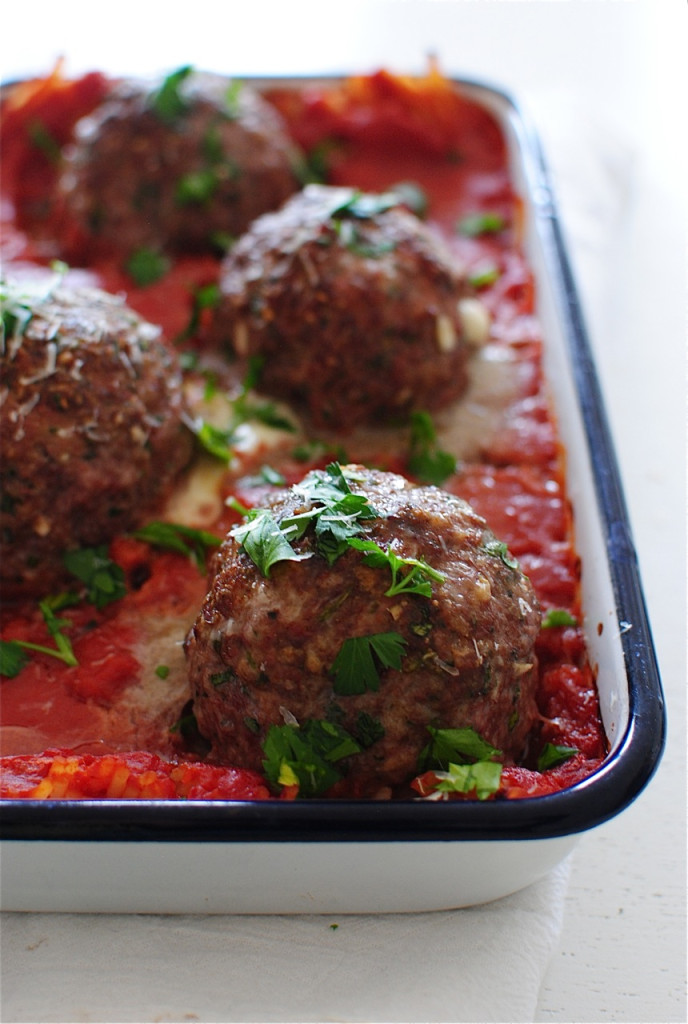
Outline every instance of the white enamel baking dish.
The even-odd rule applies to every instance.
[[[647,786],[662,753],[665,723],[662,692],[618,470],[577,295],[563,243],[551,187],[537,138],[510,96],[487,84],[458,80],[457,85],[496,114],[508,141],[515,183],[526,204],[528,257],[536,275],[539,314],[545,339],[545,367],[568,456],[568,488],[575,515],[577,547],[582,559],[584,623],[591,660],[596,667],[602,714],[611,752],[598,773],[564,792],[511,802],[372,802],[312,800],[300,802],[2,801],[0,878],[2,909],[13,911],[196,913],[338,913],[420,911],[468,906],[502,897],[537,881],[570,852],[582,834],[621,812]],[[300,84],[257,79],[256,85]]]

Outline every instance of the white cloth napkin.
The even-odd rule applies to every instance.
[[[560,934],[570,858],[542,880],[519,893],[487,905],[455,911],[414,914],[355,916],[200,916],[3,914],[0,931],[2,998],[0,1019],[9,1022],[202,1022],[419,1022],[532,1022],[542,979]]]

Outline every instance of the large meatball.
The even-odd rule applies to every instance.
[[[347,776],[336,791],[348,795],[387,796],[417,774],[419,753],[430,741],[429,728],[472,728],[511,760],[522,755],[537,714],[534,694],[537,673],[534,643],[541,620],[532,586],[478,514],[462,500],[437,488],[413,485],[395,474],[349,466],[335,474],[336,466],[309,475],[241,529],[230,534],[215,557],[207,599],[185,645],[196,718],[217,760],[260,769],[265,739],[271,726],[330,722],[346,730],[363,748],[341,762]],[[290,540],[294,555],[270,565],[279,535]],[[353,532],[353,543],[372,542],[383,552],[366,553],[337,531]],[[337,494],[345,485],[353,494],[337,506]]]
[[[393,192],[381,195],[362,194],[351,189],[311,185],[286,202],[279,211],[259,218],[227,255],[221,277],[221,299],[216,308],[212,337],[216,345],[227,344],[242,360],[261,359],[260,390],[294,403],[319,427],[341,429],[404,419],[412,409],[437,410],[460,396],[466,385],[469,347],[464,337],[459,303],[469,290],[449,252],[427,225],[398,202]]]
[[[103,544],[120,532],[136,526],[161,502],[191,454],[191,438],[182,421],[182,381],[177,359],[160,337],[160,329],[142,320],[119,299],[96,289],[57,288],[46,296],[28,294],[19,284],[3,287],[2,401],[0,408],[2,439],[0,532],[2,589],[7,596],[46,594],[66,577],[61,561],[65,550]]]
[[[68,153],[61,184],[67,218],[76,232],[68,247],[130,256],[142,249],[207,251],[227,245],[227,238],[239,235],[257,215],[279,206],[299,186],[295,176],[295,151],[286,134],[280,115],[251,87],[218,75],[194,72],[186,67],[153,86],[149,83],[131,80],[121,83],[95,112],[77,124],[75,142]]]

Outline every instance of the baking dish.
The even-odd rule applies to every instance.
[[[599,771],[582,782],[552,795],[503,802],[345,801],[250,802],[4,801],[2,807],[2,906],[8,910],[59,911],[293,913],[402,912],[466,906],[502,897],[536,881],[569,853],[582,834],[621,812],[644,788],[657,766],[664,740],[664,706],[649,625],[618,470],[580,306],[570,268],[550,182],[538,139],[514,99],[489,84],[457,79],[454,85],[495,114],[507,140],[514,183],[525,204],[525,245],[535,275],[539,317],[545,339],[545,368],[567,457],[567,488],[574,510],[577,549],[582,559],[582,599],[587,646],[596,670],[601,712],[611,751]],[[303,83],[261,78],[257,87],[291,86]]]

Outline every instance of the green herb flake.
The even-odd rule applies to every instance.
[[[127,592],[124,571],[109,557],[107,547],[103,546],[73,550],[63,553],[63,563],[68,570],[87,587],[87,599],[99,610],[111,603],[124,597]]]
[[[410,422],[410,442],[408,460],[408,470],[419,482],[440,486],[457,470],[457,461],[455,457],[438,446],[435,426],[429,414],[424,411],[417,411],[412,414]]]
[[[0,642],[0,674],[12,678],[19,674],[28,661],[29,652],[41,653],[55,658],[72,667],[78,665],[78,661],[73,651],[71,641],[62,630],[71,625],[70,620],[57,616],[56,612],[79,603],[79,596],[70,592],[48,597],[38,603],[46,627],[56,646],[52,647],[27,641],[13,640]]]
[[[577,619],[571,613],[564,609],[550,609],[543,617],[541,626],[546,629],[562,627],[575,627],[577,624]]]
[[[385,551],[373,541],[363,540],[354,537],[349,540],[349,546],[363,552],[365,562],[376,568],[389,567],[393,581],[384,596],[394,596],[406,593],[430,597],[432,593],[432,582],[441,583],[446,577],[421,559],[399,557],[389,545]]]
[[[233,79],[228,86],[225,92],[224,99],[224,110],[225,116],[232,120],[236,119],[240,116],[241,110],[241,96],[243,88],[243,82],[239,79]]]
[[[579,753],[578,749],[562,745],[557,745],[547,742],[543,748],[538,758],[537,769],[540,772],[545,772],[562,764],[574,757]]]
[[[385,733],[385,729],[380,720],[364,711],[360,711],[357,717],[354,729],[354,736],[363,749],[367,749],[384,737]]]
[[[502,215],[495,212],[486,211],[467,215],[458,222],[457,227],[457,231],[461,234],[467,237],[476,237],[487,234],[494,234],[503,230],[505,226],[505,221]]]
[[[490,535],[485,538],[481,546],[483,551],[490,556],[498,558],[509,568],[515,571],[519,571],[519,562],[511,555],[505,542],[500,541]]]
[[[235,458],[231,445],[235,437],[235,430],[233,426],[226,428],[221,428],[214,425],[200,417],[196,417],[192,420],[188,420],[187,425],[194,435],[202,449],[209,454],[225,463],[229,463]]]
[[[163,680],[167,679],[170,673],[170,667],[166,665],[162,664],[155,667],[155,675],[159,678]]]
[[[214,194],[218,185],[218,177],[216,171],[212,168],[202,168],[183,175],[177,182],[175,193],[176,200],[180,205],[203,204],[208,202]]]
[[[27,133],[32,144],[53,166],[57,166],[61,158],[61,146],[42,120],[35,118],[27,125]]]
[[[30,655],[26,648],[21,642],[13,640],[7,641],[4,640],[0,642],[0,675],[9,678],[13,678],[18,675],[30,660]]]
[[[264,755],[263,766],[267,779],[276,786],[299,785],[298,797],[314,797],[326,792],[341,778],[341,773],[333,766],[339,761],[360,752],[361,748],[349,733],[330,721],[311,719],[302,724],[272,725],[269,729],[262,747]]]
[[[431,740],[421,753],[419,759],[420,770],[425,771],[433,768],[446,769],[450,763],[469,763],[488,760],[501,756],[501,752],[486,741],[474,730],[469,727],[440,729],[428,725]]]
[[[265,577],[269,577],[272,566],[283,561],[299,561],[310,556],[306,554],[300,554],[295,551],[282,528],[270,511],[265,509],[251,509],[246,511],[245,522],[229,531]]]
[[[495,264],[489,263],[481,266],[477,268],[469,274],[468,279],[470,284],[476,289],[480,289],[485,288],[495,283],[500,278],[500,270]]]
[[[181,524],[162,521],[153,521],[133,533],[136,538],[153,546],[178,552],[189,557],[196,565],[201,572],[205,572],[207,559],[209,552],[219,547],[222,542],[222,538],[208,531],[190,527]]]
[[[147,287],[162,279],[171,268],[171,261],[167,256],[153,249],[142,247],[131,254],[125,265],[125,270],[138,287]]]
[[[150,107],[160,119],[166,122],[173,122],[186,113],[189,108],[188,100],[182,95],[181,88],[184,82],[192,73],[192,67],[188,65],[179,68],[168,75],[161,84],[160,88],[151,95],[149,102]]]
[[[400,670],[407,641],[397,632],[388,632],[345,639],[330,670],[334,679],[333,689],[336,694],[349,696],[379,690],[380,682],[379,667]]]
[[[450,763],[446,772],[437,772],[436,791],[442,793],[450,793],[454,792],[466,794],[474,792],[478,800],[486,800],[497,792],[501,783],[502,766],[498,763],[490,761],[482,761],[471,764],[458,764]]]

